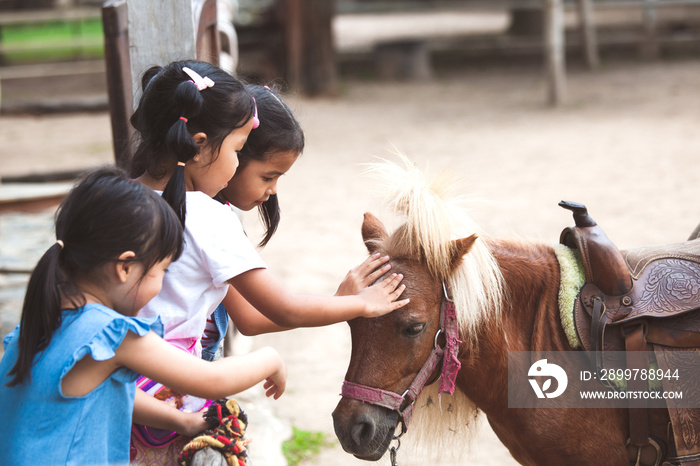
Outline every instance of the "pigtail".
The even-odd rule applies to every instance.
[[[165,144],[170,151],[177,156],[178,161],[186,162],[197,154],[199,147],[188,131],[187,123],[189,119],[199,114],[202,104],[203,99],[195,84],[190,81],[183,81],[177,87],[174,94],[175,111],[179,114],[179,118],[173,122],[166,135]]]
[[[37,264],[29,279],[21,315],[18,346],[19,350],[17,361],[8,375],[13,377],[7,386],[14,386],[30,379],[30,373],[36,354],[46,348],[50,341],[53,333],[59,326],[61,322],[61,284],[65,282],[66,278],[60,267],[60,256],[62,252],[62,246],[57,242],[46,251]]]
[[[173,173],[162,194],[163,199],[166,201],[175,212],[180,222],[184,228],[186,215],[186,189],[184,171],[184,166],[178,165]]]
[[[199,150],[199,146],[189,133],[187,126],[189,118],[198,114],[202,105],[202,98],[195,84],[190,81],[183,81],[176,88],[174,97],[176,110],[181,115],[170,127],[166,135],[165,145],[168,150],[177,157],[177,165],[163,192],[163,197],[166,201],[175,211],[183,226],[185,225],[186,209],[186,190],[184,172],[184,164],[195,156]]]

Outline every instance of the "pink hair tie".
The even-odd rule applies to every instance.
[[[178,160],[177,165],[180,166],[185,167],[185,162],[179,161]]]
[[[258,113],[257,104],[255,99],[253,96],[254,104],[254,109],[253,124],[252,129],[257,129],[260,125],[260,121],[258,117]]]
[[[191,82],[195,84],[198,90],[201,91],[210,87],[213,87],[215,83],[208,76],[203,77],[193,70],[187,67],[183,67],[182,70],[191,78]]]
[[[181,117],[178,118],[186,123],[188,122],[188,119],[185,117],[181,116]]]

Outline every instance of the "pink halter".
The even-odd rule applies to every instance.
[[[443,297],[440,314],[440,326],[434,338],[434,347],[423,366],[403,395],[347,381],[344,381],[341,391],[341,396],[386,408],[397,412],[402,426],[402,434],[406,432],[412,415],[414,403],[431,377],[440,362],[442,362],[442,367],[440,379],[439,393],[454,393],[456,377],[461,366],[458,356],[459,345],[458,328],[454,303],[448,295],[446,286],[443,282]],[[445,333],[446,341],[444,348],[438,345],[438,338],[441,333]]]

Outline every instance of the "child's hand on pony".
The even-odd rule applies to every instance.
[[[368,257],[364,262],[350,270],[339,286],[335,294],[337,296],[345,296],[358,294],[361,291],[369,286],[388,271],[392,266],[387,263],[389,260],[389,256],[382,256],[379,252]]]
[[[391,274],[379,282],[360,291],[357,295],[365,301],[365,306],[364,317],[372,318],[382,316],[409,303],[409,299],[398,300],[406,287],[404,284],[400,284],[403,278],[403,274]]]

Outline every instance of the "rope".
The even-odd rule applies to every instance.
[[[220,399],[209,407],[205,417],[210,426],[203,434],[191,440],[183,449],[178,458],[178,465],[183,466],[190,466],[194,456],[199,450],[208,447],[218,450],[225,459],[229,466],[245,466],[247,462],[247,454],[246,445],[251,441],[245,438],[245,431],[247,424],[247,416],[240,408],[235,400]]]

